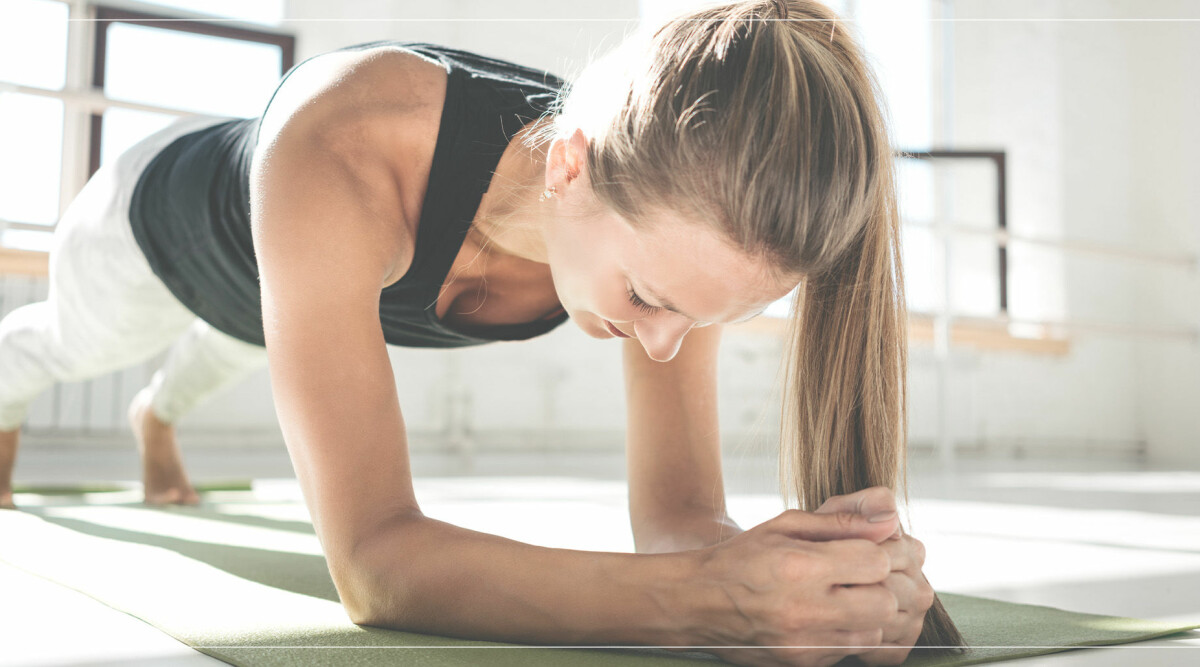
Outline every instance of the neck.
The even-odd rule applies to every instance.
[[[545,161],[545,148],[531,149],[523,145],[523,138],[532,126],[522,130],[510,141],[497,166],[487,191],[483,197],[472,228],[485,246],[504,254],[544,264],[548,263],[545,239],[549,221],[548,210],[538,199],[544,189]]]

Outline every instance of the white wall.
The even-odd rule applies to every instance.
[[[1128,26],[1129,48],[1132,72],[1129,98],[1134,119],[1130,184],[1131,207],[1135,213],[1129,233],[1139,246],[1200,253],[1200,166],[1195,158],[1200,145],[1200,85],[1195,66],[1200,60],[1200,23],[1157,22]],[[1166,344],[1147,340],[1136,349],[1138,409],[1153,459],[1196,466],[1200,461],[1200,344]],[[1135,320],[1173,326],[1200,327],[1200,281],[1195,270],[1145,271],[1136,283]],[[1146,16],[1200,19],[1200,5],[1182,0],[1160,0],[1137,7]]]
[[[1095,242],[1154,252],[1197,252],[1196,166],[1188,159],[1197,143],[1194,121],[1200,111],[1194,72],[1200,28],[1196,23],[982,21],[954,23],[953,140],[957,148],[1004,146],[1010,157],[1010,226],[1017,234]],[[1200,399],[1200,375],[1196,344],[1163,339],[1077,334],[1068,358],[1034,359],[995,354],[974,355],[976,366],[957,382],[974,401],[964,435],[990,444],[1025,442],[1035,452],[1039,441],[1068,448],[1134,450],[1143,441],[1153,459],[1200,459],[1191,443],[1200,432],[1192,406]],[[1014,269],[1010,295],[1014,316],[1130,324],[1147,327],[1197,326],[1197,274],[1147,263],[1117,260],[1017,246],[1009,254]],[[1198,17],[1195,3],[1112,1],[1075,2],[954,0],[954,19]],[[1062,275],[1061,292],[1053,278]]]

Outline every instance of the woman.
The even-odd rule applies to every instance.
[[[821,4],[797,0],[752,0],[702,9],[628,42],[587,69],[560,100],[561,81],[542,72],[430,44],[369,44],[313,58],[288,73],[260,120],[191,119],[151,137],[93,178],[64,218],[54,255],[51,298],[13,313],[0,328],[0,478],[8,482],[23,406],[49,382],[107,371],[153,354],[185,329],[163,369],[130,409],[144,449],[148,502],[194,502],[169,424],[202,398],[267,360],[284,437],[343,604],[354,622],[456,636],[528,642],[702,646],[738,664],[829,664],[854,653],[870,664],[898,664],[916,642],[953,645],[959,641],[920,571],[924,548],[900,530],[893,495],[905,438],[905,320],[891,156],[875,83],[856,45]],[[594,338],[623,338],[628,397],[631,519],[639,555],[536,548],[425,518],[413,495],[404,428],[385,344],[447,347],[534,337],[569,319]],[[803,282],[791,334],[782,455],[802,506],[744,532],[725,513],[716,435],[715,358],[721,325],[747,319]],[[88,267],[98,245],[121,260]]]

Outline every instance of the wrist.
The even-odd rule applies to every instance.
[[[721,595],[716,595],[704,576],[705,564],[709,557],[707,548],[667,553],[645,555],[646,559],[654,562],[659,571],[656,583],[645,587],[650,592],[664,622],[656,633],[661,637],[652,643],[664,648],[672,647],[682,650],[695,646],[706,645],[713,639],[707,631],[724,601]]]

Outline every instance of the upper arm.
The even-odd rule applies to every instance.
[[[650,360],[636,339],[625,340],[623,349],[628,419],[627,450],[630,491],[630,509],[636,532],[639,522],[667,520],[694,512],[724,516],[724,493],[722,483],[717,398],[717,356],[721,332],[720,324],[694,329],[687,334],[677,355],[669,363]]]
[[[358,119],[342,110],[336,97],[328,105],[318,100],[297,109],[261,137],[251,176],[253,238],[260,272],[264,328],[274,400],[285,441],[335,581],[342,587],[339,571],[363,538],[398,513],[417,512],[394,378],[379,318],[379,297],[386,278],[412,261],[412,242],[395,222],[394,186],[377,172],[370,156],[329,130],[342,122],[341,131],[353,133]]]

